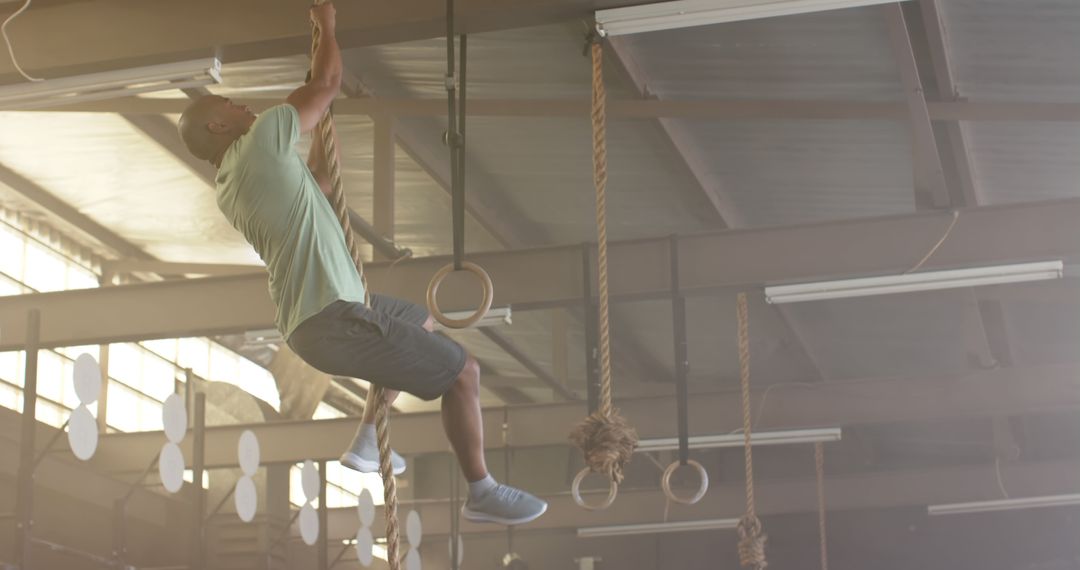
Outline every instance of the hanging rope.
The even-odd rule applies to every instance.
[[[816,471],[818,507],[818,516],[820,547],[821,570],[828,570],[827,544],[826,525],[826,513],[824,479],[824,445],[821,441],[814,444]]]
[[[738,546],[740,561],[742,566],[759,570],[764,570],[767,566],[765,555],[765,543],[767,538],[763,533],[761,523],[756,514],[753,473],[751,436],[752,428],[750,394],[750,363],[747,298],[745,293],[740,293],[737,298],[738,344],[738,352],[740,368],[744,443],[746,493],[746,513],[739,521],[737,529],[740,540]]]
[[[637,434],[624,418],[613,408],[608,307],[609,298],[608,291],[606,209],[606,98],[602,72],[602,47],[598,37],[591,43],[592,63],[592,111],[594,182],[596,193],[596,214],[598,234],[598,270],[599,316],[598,321],[601,382],[598,408],[573,430],[570,440],[583,450],[587,466],[591,471],[608,475],[611,479],[613,491],[623,478],[625,466],[631,459],[638,442]]]
[[[382,387],[373,385],[366,404],[376,406],[376,427],[378,447],[380,452],[380,471],[384,485],[384,491],[388,558],[391,570],[400,570],[401,564],[397,510],[397,493],[396,482],[392,471],[388,404]],[[323,157],[328,168],[332,187],[330,202],[342,228],[350,254],[360,276],[365,292],[365,303],[370,300],[370,292],[364,272],[363,261],[358,243],[351,226],[343,188],[332,114],[328,111],[321,119],[318,126],[318,131],[322,141]],[[317,49],[320,33],[317,25],[313,29],[313,55]],[[315,4],[323,4],[327,0],[317,0]]]

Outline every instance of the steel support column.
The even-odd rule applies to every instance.
[[[37,377],[40,329],[40,313],[36,310],[30,310],[26,318],[25,376],[23,390],[19,454],[19,465],[16,490],[16,513],[14,543],[14,561],[16,566],[22,568],[30,568],[30,551],[33,542],[34,508],[34,473],[36,461],[36,431]]]

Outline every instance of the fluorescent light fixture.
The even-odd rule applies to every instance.
[[[471,328],[499,326],[512,324],[512,312],[510,306],[504,307],[492,307],[485,316],[481,319]],[[466,311],[448,312],[445,314],[448,318],[457,320],[464,319],[472,315],[474,311],[470,310]],[[435,330],[454,330],[444,326],[435,320]]]
[[[1080,505],[1080,494],[1033,497],[950,504],[935,505],[928,507],[928,515],[948,515],[977,513],[998,511]]]
[[[699,26],[799,14],[892,3],[897,0],[677,0],[675,1],[596,11],[595,17],[598,29],[602,35],[615,36],[646,32]]]
[[[588,527],[577,529],[578,538],[587,538],[621,536],[651,534],[701,531],[710,530],[728,530],[737,528],[738,519],[707,519],[707,520],[628,525]]]
[[[19,110],[59,106],[67,104],[123,97],[164,90],[200,87],[221,82],[221,63],[216,57],[199,60],[111,71],[32,82],[0,86],[0,110]]]
[[[775,304],[849,298],[900,293],[940,290],[977,286],[1026,282],[1062,278],[1065,265],[1060,261],[1054,261],[1006,265],[939,271],[932,271],[898,275],[765,287],[766,302]]]
[[[794,430],[751,433],[751,442],[752,446],[812,443],[840,441],[842,432],[841,428],[823,428],[815,429]],[[742,433],[720,435],[694,436],[689,438],[690,449],[701,449],[735,447],[740,447],[744,445],[744,437]],[[641,440],[636,451],[643,452],[650,452],[672,450],[678,449],[678,438],[662,438]]]

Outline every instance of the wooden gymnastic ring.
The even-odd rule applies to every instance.
[[[479,308],[471,316],[461,319],[453,319],[446,316],[438,307],[437,294],[439,287],[444,279],[455,270],[452,263],[440,268],[433,276],[428,288],[426,299],[428,308],[434,319],[448,328],[459,329],[467,328],[479,322],[490,310],[494,296],[492,280],[485,270],[475,263],[467,262],[462,262],[462,269],[474,274],[480,279],[483,290],[483,299]]]
[[[588,510],[602,510],[606,509],[612,505],[616,498],[618,493],[618,484],[613,480],[610,481],[608,494],[606,498],[603,502],[594,505],[586,503],[582,496],[580,487],[586,476],[593,471],[588,467],[584,467],[575,477],[573,481],[571,490],[573,499],[578,506]]]
[[[706,469],[697,461],[691,459],[687,461],[687,465],[695,468],[699,474],[700,480],[700,485],[698,490],[691,498],[685,498],[679,497],[671,490],[671,478],[676,470],[682,465],[679,461],[672,462],[665,470],[662,477],[661,484],[664,493],[669,500],[682,504],[691,505],[698,503],[704,497],[708,490],[709,486],[709,480]]]

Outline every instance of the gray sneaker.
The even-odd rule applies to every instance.
[[[379,461],[379,452],[377,446],[366,442],[354,442],[353,446],[339,458],[342,465],[362,473],[378,473],[380,468]],[[394,475],[402,475],[406,470],[406,461],[395,451],[391,450],[391,462]]]
[[[524,524],[535,520],[545,513],[548,507],[546,502],[526,492],[507,485],[499,484],[477,498],[470,497],[462,509],[462,514],[464,518],[472,522],[482,522],[497,523],[510,526]]]

